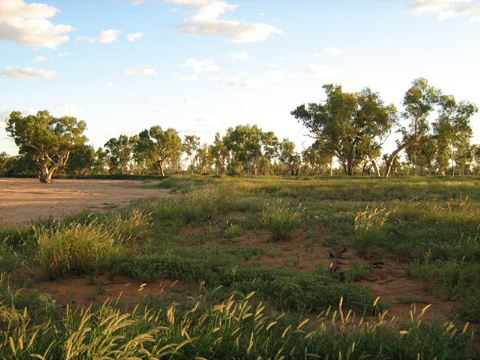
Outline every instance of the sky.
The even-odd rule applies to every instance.
[[[17,155],[17,148],[5,131],[5,120],[13,110],[28,115],[45,109],[55,116],[70,115],[86,121],[88,142],[97,149],[111,138],[124,134],[131,136],[154,125],[175,129],[182,135],[198,135],[203,143],[212,144],[216,131],[223,135],[229,127],[251,124],[295,142],[299,152],[312,142],[309,132],[289,113],[302,103],[325,101],[323,84],[340,84],[344,91],[355,92],[367,87],[378,93],[386,104],[394,103],[400,111],[403,96],[413,80],[422,77],[445,93],[480,105],[480,0],[143,0],[0,0],[0,152]],[[480,114],[471,119],[474,132],[473,143],[480,143]],[[394,148],[393,135],[384,151]]]

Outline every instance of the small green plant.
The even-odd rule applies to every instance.
[[[372,271],[370,265],[363,261],[361,261],[348,268],[344,271],[345,281],[348,282],[355,282],[360,280],[371,273]]]
[[[385,236],[384,226],[390,214],[385,208],[377,208],[371,209],[367,206],[366,210],[357,214],[355,218],[355,232],[353,244],[356,250],[364,257],[371,255],[379,246],[381,246]]]
[[[296,207],[292,207],[289,202],[288,203],[280,199],[275,202],[265,203],[263,210],[263,223],[266,229],[270,230],[272,241],[281,241],[290,239],[292,232],[299,228],[301,221],[301,215],[304,210],[300,204]]]

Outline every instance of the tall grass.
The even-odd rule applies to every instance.
[[[302,205],[293,206],[288,202],[283,201],[281,198],[274,202],[269,202],[264,205],[263,212],[263,223],[266,229],[270,231],[272,235],[272,241],[278,241],[287,240],[291,238],[293,232],[299,227],[303,210]]]
[[[382,244],[384,242],[385,234],[384,226],[390,213],[384,208],[369,208],[368,205],[366,210],[358,213],[355,219],[355,232],[353,244],[357,251],[364,256],[369,255],[374,249],[378,249]]]
[[[423,323],[421,319],[425,310],[418,314],[412,310],[411,321],[399,329],[394,321],[385,321],[385,313],[372,320],[359,319],[352,311],[343,311],[341,299],[336,310],[328,309],[313,320],[309,318],[288,318],[285,313],[267,313],[264,303],[252,301],[254,293],[244,296],[234,294],[213,298],[213,303],[201,295],[193,299],[190,307],[182,309],[176,302],[160,309],[136,307],[132,312],[121,311],[118,302],[107,302],[97,311],[86,309],[73,311],[69,308],[59,320],[46,321],[37,325],[28,321],[28,310],[24,310],[20,325],[13,326],[14,320],[6,319],[2,324],[4,330],[0,338],[0,357],[7,359],[144,359],[311,359],[317,358],[354,359],[372,358],[377,359],[468,359],[474,356],[468,347],[472,335],[467,326],[460,328],[449,322]]]
[[[75,275],[83,275],[88,273],[105,271],[116,265],[126,254],[125,249],[120,242],[115,239],[112,232],[108,230],[103,226],[94,223],[87,225],[73,223],[67,226],[54,229],[42,229],[38,230],[38,247],[37,258],[39,262],[45,269],[49,278],[53,279],[62,278]]]

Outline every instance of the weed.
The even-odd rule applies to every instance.
[[[390,212],[387,212],[385,208],[377,208],[371,209],[367,206],[366,210],[357,214],[355,221],[355,234],[353,244],[356,250],[364,257],[369,256],[380,246],[382,245],[385,235],[384,226],[389,216]]]
[[[291,207],[290,203],[278,199],[276,202],[266,203],[263,209],[263,221],[265,228],[271,232],[272,241],[279,241],[291,239],[292,232],[299,228],[301,220],[301,215],[304,210],[300,204],[296,207]]]
[[[360,261],[346,269],[344,272],[345,280],[347,282],[355,282],[360,280],[371,273],[372,272],[371,268],[369,264],[363,261]]]

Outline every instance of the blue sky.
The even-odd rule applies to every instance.
[[[257,124],[265,131],[274,131],[280,139],[287,137],[296,143],[299,151],[312,141],[289,112],[305,102],[317,102],[324,99],[322,85],[328,83],[341,84],[345,91],[358,91],[367,86],[378,92],[386,103],[394,103],[400,110],[403,94],[415,78],[424,77],[433,85],[461,100],[468,100],[480,106],[480,0],[306,0],[145,0],[64,0],[50,1],[0,0],[0,150],[14,155],[17,151],[13,141],[6,137],[4,119],[15,109],[27,114],[46,109],[56,116],[71,115],[88,122],[87,136],[96,148],[120,134],[134,135],[154,125],[176,128],[182,135],[196,134],[204,142],[211,143],[217,130],[223,135],[227,128],[242,124]],[[480,143],[480,114],[471,119],[475,135],[473,142]]]

